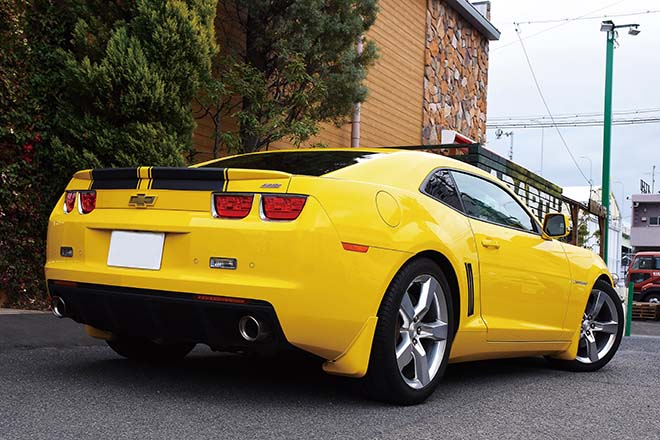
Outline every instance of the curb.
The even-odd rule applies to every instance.
[[[20,309],[0,308],[0,316],[3,315],[12,315],[33,314],[44,314],[51,313],[48,311],[30,310]]]

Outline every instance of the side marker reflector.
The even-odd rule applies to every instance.
[[[78,283],[77,282],[67,281],[56,280],[52,282],[54,285],[66,287],[78,287]]]
[[[369,246],[362,245],[342,242],[342,245],[345,251],[351,251],[361,253],[365,253],[369,250]]]

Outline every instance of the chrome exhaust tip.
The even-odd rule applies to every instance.
[[[51,307],[53,315],[57,317],[58,318],[65,318],[67,315],[66,308],[66,304],[62,298],[58,297],[54,297],[52,298]]]
[[[266,325],[258,319],[251,315],[247,315],[240,318],[238,325],[239,333],[243,339],[249,342],[256,342],[264,339],[269,335]]]

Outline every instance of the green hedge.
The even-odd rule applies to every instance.
[[[30,1],[0,0],[0,220],[0,300],[19,307],[42,308],[46,300],[43,272],[47,219],[69,178],[78,168],[149,165],[181,165],[192,146],[193,120],[190,105],[200,85],[209,79],[212,58],[216,52],[213,23],[216,10],[216,0],[34,0]]]

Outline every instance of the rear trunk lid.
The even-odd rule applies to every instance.
[[[146,208],[162,210],[209,211],[211,202],[209,194],[223,192],[242,193],[287,193],[292,174],[278,171],[225,168],[178,168],[156,167],[139,167],[137,168],[120,168],[87,170],[76,173],[67,187],[67,191],[76,191],[95,190],[97,194],[96,209],[115,209]]]

